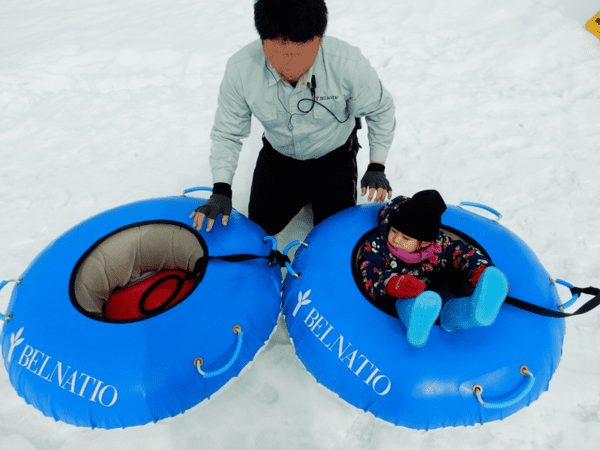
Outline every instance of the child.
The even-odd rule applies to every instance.
[[[438,192],[434,190],[426,190],[417,193],[411,198],[399,196],[382,208],[378,216],[378,229],[369,236],[359,255],[359,264],[365,289],[373,299],[384,301],[394,301],[398,315],[406,327],[408,342],[415,347],[421,347],[425,345],[434,324],[439,315],[441,327],[446,331],[492,325],[507,294],[508,288],[506,277],[477,249],[459,240],[453,240],[440,230],[442,213],[446,210],[446,204]],[[467,276],[467,280],[474,289],[473,293],[466,297],[454,297],[443,304],[440,295],[432,290],[445,288],[439,284],[445,273],[458,270]]]

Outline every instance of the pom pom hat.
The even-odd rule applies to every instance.
[[[400,204],[395,212],[390,216],[389,225],[404,234],[414,239],[421,241],[434,241],[436,238],[441,226],[441,217],[443,213],[447,208],[445,203],[438,191],[434,190],[426,190],[415,193],[413,197]]]

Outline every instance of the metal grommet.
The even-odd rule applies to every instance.
[[[298,274],[297,272],[294,276],[295,279],[299,279],[300,278],[302,274],[298,272]]]
[[[237,334],[241,331],[242,331],[242,329],[240,325],[236,325],[233,327],[233,331],[236,335]]]
[[[196,357],[194,361],[194,366],[198,367],[203,365],[203,359],[200,357]]]
[[[521,366],[520,371],[521,375],[526,376],[530,376],[531,374],[531,373],[526,365],[522,365],[524,366]]]
[[[8,314],[8,316],[7,314],[4,320],[6,322],[8,322],[12,319],[13,315],[12,314]]]
[[[483,407],[486,407],[486,405],[482,398],[483,388],[481,385],[477,384],[473,386],[472,390],[478,401]]]

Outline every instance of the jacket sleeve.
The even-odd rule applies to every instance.
[[[219,89],[218,104],[214,124],[210,136],[212,141],[210,161],[214,184],[221,182],[231,185],[238,162],[239,156],[242,146],[241,140],[249,136],[251,129],[251,111],[245,100],[241,76],[234,67],[227,67]]]
[[[365,244],[360,261],[359,269],[362,276],[363,286],[373,299],[394,299],[386,292],[385,283],[391,276],[399,274],[399,272],[390,268],[386,264],[385,259],[381,251],[381,246],[384,243],[380,237],[372,238],[370,237]]]

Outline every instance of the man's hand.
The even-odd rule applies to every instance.
[[[227,224],[232,210],[231,189],[230,185],[223,183],[216,183],[213,188],[213,192],[208,201],[193,211],[189,218],[194,218],[193,226],[200,231],[202,230],[203,223],[206,217],[209,219],[207,223],[206,230],[208,233],[212,228],[215,220],[219,214],[222,214],[222,223],[225,227]]]
[[[390,200],[392,197],[392,188],[384,173],[385,167],[382,163],[372,162],[369,165],[365,174],[361,180],[361,195],[364,196],[367,192],[367,188],[369,188],[369,194],[368,201],[370,202],[375,195],[374,203],[383,203],[387,195]]]

